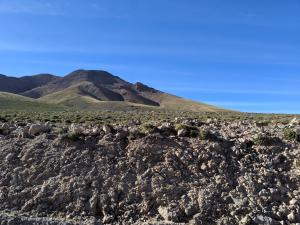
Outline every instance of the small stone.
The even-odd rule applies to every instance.
[[[104,224],[110,224],[114,221],[114,217],[111,215],[106,215],[102,218],[104,219],[102,220]]]
[[[251,217],[248,215],[247,215],[243,218],[242,219],[240,222],[241,222],[241,225],[250,225],[252,221]]]
[[[293,211],[292,213],[291,211],[290,215],[289,213],[287,217],[290,222],[296,222],[296,217]]]
[[[299,204],[299,200],[298,200],[294,198],[295,199],[291,199],[289,202],[290,205],[298,205]]]
[[[253,220],[255,222],[253,223],[260,225],[260,224],[269,225],[274,225],[278,224],[275,220],[269,217],[261,215],[256,216]]]
[[[116,134],[116,138],[120,140],[120,139],[124,139],[128,136],[128,132],[123,130],[121,131],[120,131]]]
[[[76,124],[71,124],[69,128],[69,130],[71,133],[78,134],[82,134],[83,132],[83,128],[79,126],[74,125]]]
[[[103,128],[102,128],[106,135],[107,134],[108,134],[112,132],[112,130],[111,126],[107,125],[103,125]]]
[[[15,155],[14,153],[9,153],[5,158],[6,163],[7,162],[10,162],[14,159]]]
[[[183,137],[187,135],[187,130],[183,129],[179,129],[181,130],[178,130],[177,134],[179,137]]]

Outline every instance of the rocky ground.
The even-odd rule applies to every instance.
[[[44,225],[107,224],[147,224],[160,225],[167,224],[232,225],[239,224],[243,225],[258,224],[274,225],[279,224],[300,224],[300,129],[299,122],[296,118],[289,124],[242,121],[233,122],[201,121],[176,118],[175,120],[149,124],[141,124],[137,121],[124,125],[76,125],[52,124],[0,123],[0,224],[14,225],[21,224],[29,225],[40,224]]]

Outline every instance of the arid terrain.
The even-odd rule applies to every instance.
[[[260,114],[235,112],[206,104],[184,99],[149,87],[139,82],[132,84],[105,71],[77,70],[63,77],[46,74],[17,78],[0,75],[0,225],[52,225],[151,224],[155,225],[174,224],[209,225],[281,225],[300,224],[300,120],[298,115]]]
[[[263,115],[232,113],[199,113],[167,112],[116,112],[88,113],[72,112],[37,113],[21,112],[15,113],[2,111],[0,118],[0,224],[16,225],[21,224],[31,225],[36,224],[67,225],[80,224],[192,224],[201,225],[300,224],[300,133],[300,122],[291,115]]]

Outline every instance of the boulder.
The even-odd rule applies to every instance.
[[[0,128],[0,134],[6,135],[10,133],[10,126],[6,123],[5,123],[1,125]]]
[[[49,130],[48,127],[44,126],[46,125],[36,124],[32,124],[29,128],[28,133],[30,134],[28,135],[35,136],[48,131]]]

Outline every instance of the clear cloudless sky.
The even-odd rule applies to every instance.
[[[294,0],[136,0],[0,0],[0,73],[12,76],[28,75],[45,72],[60,75],[64,75],[76,69],[104,69],[131,82],[140,81],[158,89],[188,98],[242,111],[255,112],[300,113],[300,0]]]

